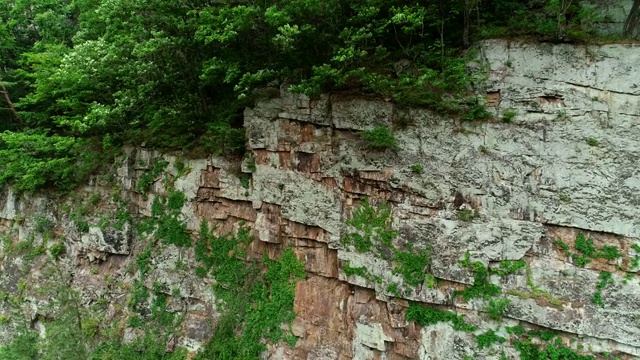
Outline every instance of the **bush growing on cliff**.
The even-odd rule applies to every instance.
[[[389,127],[383,126],[377,126],[371,130],[365,131],[362,134],[362,136],[366,142],[369,147],[376,150],[393,149],[397,149],[397,141],[393,132]]]

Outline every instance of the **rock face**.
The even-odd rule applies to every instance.
[[[427,110],[404,109],[388,102],[333,94],[312,99],[283,91],[280,97],[260,102],[244,112],[249,154],[239,169],[220,157],[185,161],[143,149],[132,151],[117,171],[118,200],[108,200],[108,189],[98,183],[82,191],[101,194],[85,218],[92,225],[81,235],[70,220],[76,218],[46,198],[22,198],[11,192],[0,195],[0,232],[24,242],[31,235],[35,246],[46,242],[48,231],[65,234],[73,284],[84,292],[86,304],[104,296],[110,305],[123,300],[108,296],[114,280],[131,284],[134,275],[126,269],[145,248],[133,241],[128,218],[116,216],[103,228],[100,215],[128,208],[136,216],[152,214],[153,197],[167,192],[161,181],[164,173],[176,177],[172,185],[188,198],[181,210],[189,231],[196,234],[202,219],[222,233],[234,230],[241,221],[250,226],[256,238],[250,250],[276,259],[288,245],[305,265],[307,278],[297,283],[292,331],[299,339],[294,347],[275,343],[264,357],[274,359],[519,359],[523,336],[511,330],[521,325],[525,331],[554,330],[557,343],[580,353],[623,359],[640,357],[640,285],[637,278],[640,225],[640,72],[634,70],[640,62],[640,48],[630,45],[576,46],[489,41],[479,44],[480,56],[474,66],[486,66],[489,79],[478,89],[494,119],[483,122],[465,122],[435,115]],[[211,286],[194,276],[194,252],[169,246],[150,259],[151,271],[145,285],[160,284],[170,298],[169,307],[187,314],[178,344],[196,351],[211,334],[218,315]],[[449,320],[420,324],[407,320],[407,309],[417,304],[454,312],[475,329],[463,332]],[[21,267],[30,281],[37,281],[37,265],[25,265],[3,245],[2,288],[16,289]],[[393,126],[398,145],[397,150],[372,151],[358,133],[377,125]],[[485,346],[479,339],[492,330],[501,340]],[[372,210],[359,224],[356,219],[366,199]],[[147,197],[139,188],[141,177],[152,192]],[[363,246],[367,230],[373,229],[371,246]],[[497,315],[490,309],[501,301],[504,305]],[[465,289],[481,291],[479,296],[466,296]],[[159,172],[152,171],[163,160],[166,166]],[[31,307],[38,313],[38,300],[34,296]],[[383,231],[395,234],[384,243]]]

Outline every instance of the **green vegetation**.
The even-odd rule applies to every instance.
[[[358,276],[363,278],[372,283],[381,283],[382,279],[378,276],[372,274],[368,271],[366,267],[352,267],[347,263],[345,263],[342,269],[346,276]],[[397,284],[395,288],[397,289]]]
[[[385,126],[377,126],[370,130],[362,132],[362,136],[365,141],[370,148],[375,150],[396,149],[397,147],[397,141],[393,132],[391,129]]]
[[[181,210],[186,200],[185,196],[181,192],[175,191],[171,191],[167,196],[159,195],[154,197],[151,207],[151,218],[143,220],[138,228],[139,232],[149,234],[153,233],[155,241],[161,241],[166,244],[170,244],[178,246],[191,246],[191,238],[188,232]]]
[[[278,260],[262,259],[262,264],[255,259],[248,258],[245,250],[252,240],[247,227],[241,227],[235,236],[229,235],[217,237],[210,233],[207,224],[203,221],[200,228],[200,236],[195,246],[197,260],[204,272],[211,274],[216,281],[215,292],[221,302],[219,306],[222,311],[222,315],[217,324],[214,334],[203,351],[197,355],[196,359],[256,359],[267,348],[261,338],[273,343],[284,340],[290,344],[295,343],[295,337],[283,329],[282,324],[288,324],[294,319],[293,304],[296,281],[305,276],[304,267],[290,248],[286,248]]]
[[[509,123],[513,121],[513,120],[517,115],[517,111],[513,109],[507,109],[502,115],[502,121],[505,123]]]
[[[367,199],[363,200],[358,208],[354,209],[349,219],[346,220],[346,224],[354,228],[356,231],[345,234],[343,240],[345,245],[353,245],[356,251],[361,252],[365,252],[369,251],[375,246],[377,250],[384,250],[383,246],[392,246],[392,241],[397,235],[397,231],[391,228],[391,209],[387,203],[381,203],[376,209],[371,205]]]
[[[156,160],[153,164],[151,170],[143,173],[138,179],[136,186],[136,191],[143,193],[147,193],[151,184],[159,177],[169,164],[167,161],[161,160]]]
[[[501,288],[489,282],[489,270],[481,261],[470,261],[470,254],[468,251],[465,255],[465,259],[458,261],[461,265],[469,269],[474,275],[474,281],[473,285],[461,291],[456,291],[455,294],[461,296],[466,302],[474,298],[480,298],[486,300],[488,300],[502,293]]]
[[[604,308],[605,305],[602,299],[602,293],[605,287],[610,284],[614,284],[614,281],[610,272],[602,271],[599,275],[599,281],[596,286],[597,290],[592,299],[593,303],[600,306]]]
[[[463,209],[457,212],[457,216],[459,220],[464,221],[471,221],[476,218],[479,217],[479,213],[475,210]]]
[[[511,304],[510,300],[506,298],[501,298],[497,299],[491,299],[483,310],[487,312],[488,317],[495,320],[499,320],[502,316],[507,307]]]
[[[66,247],[64,243],[64,241],[60,241],[55,244],[49,248],[49,251],[51,255],[54,259],[56,259],[61,256],[66,252]]]
[[[471,103],[475,102],[476,104],[471,106],[469,110],[464,114],[463,119],[467,121],[484,120],[489,118],[493,115],[487,111],[485,105],[478,103],[477,98]]]
[[[595,360],[595,356],[586,355],[582,355],[571,349],[565,346],[556,344],[548,344],[543,346],[532,343],[528,341],[515,341],[515,348],[519,351],[521,360],[544,360],[548,359],[569,360]]]
[[[350,218],[345,221],[354,231],[346,233],[343,237],[343,243],[358,252],[366,252],[373,251],[379,257],[391,262],[393,266],[393,273],[401,275],[405,285],[413,287],[424,284],[427,278],[427,271],[431,261],[430,248],[422,249],[415,247],[410,243],[404,244],[404,251],[396,246],[393,241],[397,236],[398,232],[391,228],[391,209],[385,201],[375,208],[366,199],[361,202],[360,206],[353,210]],[[378,277],[369,275],[365,276],[353,273],[379,282]],[[347,267],[350,272],[356,271]],[[361,271],[367,271],[363,267]]]
[[[495,333],[493,330],[490,330],[485,333],[478,335],[475,336],[478,346],[481,349],[485,348],[490,347],[495,343],[503,343],[507,340],[505,338],[497,335]]]
[[[554,240],[554,243],[564,251],[567,257],[571,258],[578,267],[584,267],[593,260],[598,258],[608,260],[608,261],[615,260],[624,256],[617,247],[609,245],[605,245],[598,249],[594,244],[593,239],[586,237],[583,233],[579,233],[576,237],[575,244],[576,253],[572,253],[569,246],[560,239]]]
[[[20,311],[13,311],[16,316],[12,321],[18,328],[18,333],[9,344],[0,346],[0,360],[27,360],[33,359],[52,360],[56,359],[87,360],[141,359],[146,360],[186,360],[186,349],[177,348],[171,353],[166,353],[165,346],[169,335],[174,332],[178,317],[173,322],[168,320],[174,316],[167,311],[165,299],[155,293],[151,315],[146,320],[139,316],[131,318],[130,323],[139,327],[145,334],[127,344],[123,344],[121,329],[117,322],[110,325],[103,320],[106,307],[90,307],[82,306],[80,293],[68,286],[68,275],[55,264],[53,259],[49,259],[42,271],[46,276],[35,290],[41,296],[46,296],[49,301],[44,310],[55,315],[50,319],[40,319],[46,329],[46,336],[42,337],[28,325],[31,319],[21,319]],[[139,284],[139,290],[145,287]]]
[[[508,334],[510,334],[518,336],[522,335],[524,332],[525,331],[523,326],[521,325],[516,325],[518,326],[511,327],[507,327],[506,330]]]
[[[634,243],[634,244],[631,245],[631,248],[635,251],[635,255],[630,260],[630,266],[629,264],[630,269],[634,269],[639,267],[640,265],[640,245]]]
[[[586,141],[589,146],[595,147],[599,145],[599,141],[596,138],[592,137],[588,137]]]
[[[413,174],[420,175],[421,175],[424,173],[424,169],[423,165],[419,164],[415,164],[411,166],[411,170]]]
[[[457,315],[453,312],[441,310],[435,308],[423,306],[415,303],[410,303],[409,307],[406,312],[406,319],[409,321],[414,321],[422,326],[432,325],[441,322],[452,322],[452,327],[456,330],[469,332],[474,331],[476,327],[465,322],[462,316]]]
[[[522,269],[524,269],[528,266],[525,260],[514,260],[516,261],[508,260],[504,260],[499,263],[499,268],[490,268],[490,272],[497,275],[502,276],[518,273]]]

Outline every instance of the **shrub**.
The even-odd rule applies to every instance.
[[[517,115],[517,111],[513,109],[509,109],[505,111],[502,116],[502,121],[505,123],[510,123]]]
[[[397,148],[397,141],[394,134],[392,130],[386,126],[379,125],[374,128],[374,129],[362,132],[362,136],[367,143],[368,147],[377,150],[393,149]]]
[[[65,253],[66,249],[64,242],[60,241],[54,245],[49,249],[51,256],[55,259],[56,259],[60,256]]]
[[[415,164],[411,166],[411,169],[412,173],[419,175],[423,174],[424,172],[424,167],[420,164]]]

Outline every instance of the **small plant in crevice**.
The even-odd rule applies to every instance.
[[[498,299],[492,299],[488,302],[484,308],[484,311],[487,312],[488,317],[492,319],[497,320],[501,319],[503,314],[506,309],[511,303],[510,299],[504,298],[500,298]]]
[[[417,163],[411,166],[411,171],[412,173],[417,175],[421,175],[424,173],[424,169],[423,165]]]
[[[495,333],[492,329],[482,334],[475,335],[476,341],[478,345],[479,349],[491,347],[495,343],[503,343],[507,340],[505,338],[497,335]]]
[[[52,258],[56,259],[61,256],[66,252],[66,247],[64,241],[60,241],[55,244],[49,248],[49,252]]]
[[[345,275],[350,276],[358,276],[363,278],[371,282],[382,283],[382,278],[374,275],[369,272],[366,267],[351,267],[346,261],[342,268]]]
[[[241,174],[239,177],[242,187],[248,190],[250,188],[251,176],[246,174]]]
[[[510,123],[514,120],[517,115],[517,111],[513,109],[507,109],[502,115],[502,122],[506,123]]]
[[[513,274],[519,272],[527,267],[527,264],[525,260],[502,260],[497,268],[490,268],[490,272],[497,275],[502,276]]]
[[[392,130],[387,126],[379,125],[370,130],[365,131],[361,132],[361,135],[367,144],[369,148],[376,150],[396,149],[398,145],[394,134]]]
[[[604,302],[602,299],[602,293],[604,289],[605,289],[607,285],[615,283],[610,272],[602,271],[604,272],[600,272],[598,279],[600,280],[596,286],[597,289],[595,294],[593,295],[592,300],[593,303],[602,307],[603,309],[605,306]]]
[[[631,269],[635,269],[639,267],[640,267],[640,245],[635,243],[631,245],[631,249],[635,250],[635,255],[630,259],[629,268]]]
[[[163,160],[156,160],[153,164],[151,170],[144,173],[140,176],[136,185],[136,191],[145,194],[148,192],[150,187],[155,181],[162,172],[166,169],[170,162]]]
[[[463,116],[463,120],[468,121],[486,120],[491,118],[492,114],[486,110],[486,104],[479,103],[477,99],[470,99],[471,102],[475,101],[475,104],[472,105]]]
[[[569,115],[568,117],[566,110],[558,110],[556,113],[556,120],[563,121],[563,120],[567,120],[569,119]]]
[[[587,144],[590,146],[595,147],[599,145],[599,141],[596,138],[592,137],[588,137],[586,140]]]
[[[372,251],[378,256],[392,264],[392,272],[402,276],[406,286],[414,287],[424,284],[431,260],[429,247],[423,248],[414,246],[410,243],[398,246],[392,241],[398,236],[398,231],[391,228],[391,209],[385,201],[374,208],[367,198],[361,202],[360,206],[353,210],[350,218],[345,221],[352,229],[343,236],[343,242],[345,246],[352,247],[355,251],[360,253]]]
[[[413,321],[422,326],[426,326],[436,324],[442,322],[451,322],[454,330],[469,332],[476,330],[476,326],[466,323],[463,317],[454,313],[454,312],[442,310],[435,308],[412,302],[411,302],[408,309],[406,310],[405,317],[407,321]]]
[[[476,218],[479,217],[479,213],[477,210],[463,209],[462,210],[458,210],[457,215],[458,219],[462,221],[467,221],[465,222],[471,221]]]
[[[585,236],[583,233],[579,233],[576,237],[574,245],[576,253],[572,252],[569,246],[560,239],[554,240],[554,243],[562,249],[567,257],[572,259],[576,266],[581,267],[585,266],[595,259],[604,259],[609,261],[624,257],[624,255],[620,252],[618,247],[610,245],[605,245],[599,248],[594,245],[594,240]]]
[[[466,302],[474,298],[479,298],[488,300],[501,294],[502,289],[498,286],[489,282],[489,270],[481,261],[470,261],[470,252],[467,252],[464,259],[458,261],[462,266],[469,269],[474,275],[474,281],[473,285],[462,290],[455,291],[453,296],[461,296]]]

